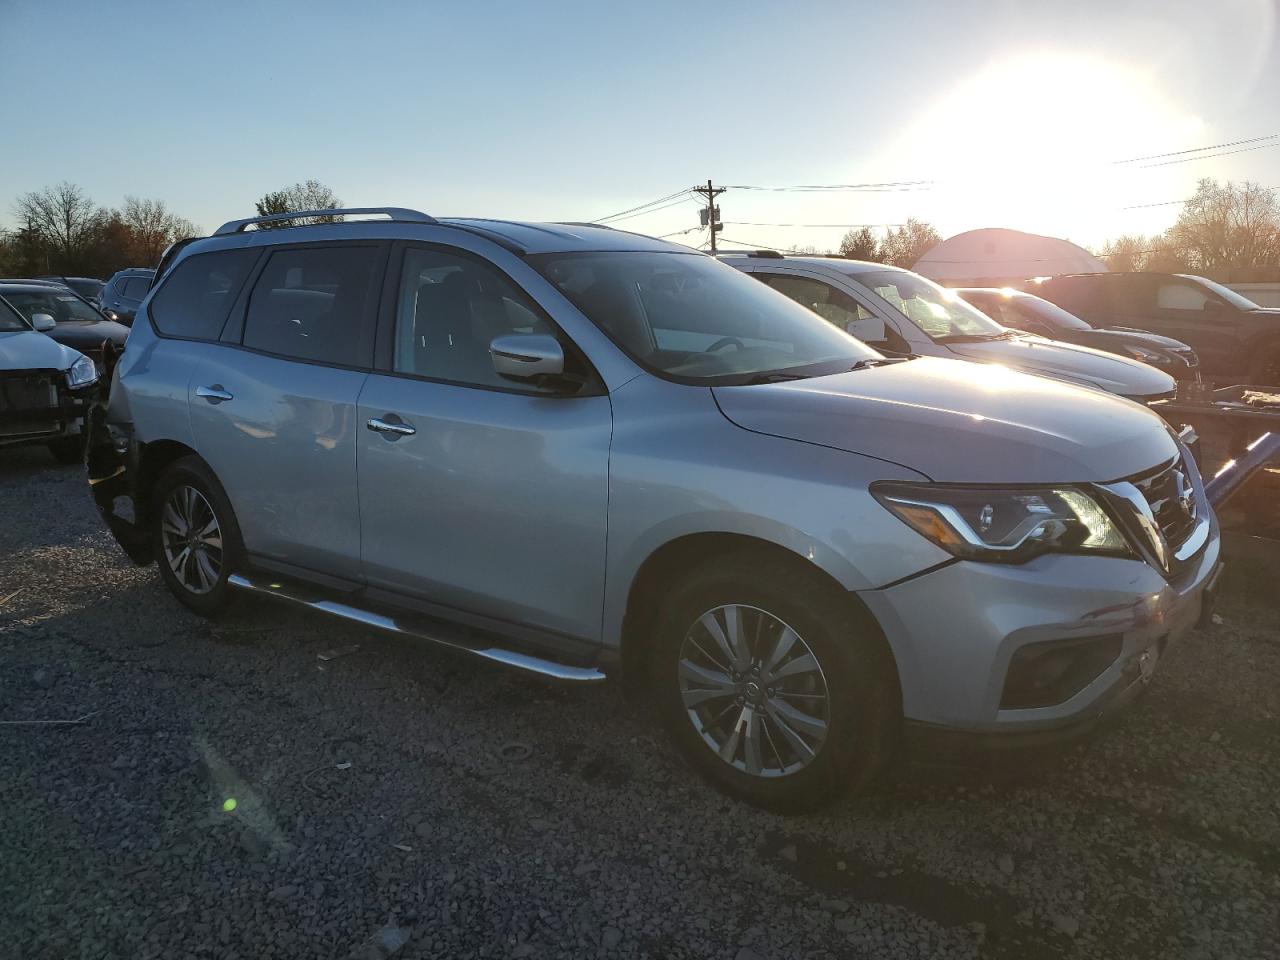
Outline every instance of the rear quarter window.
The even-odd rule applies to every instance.
[[[149,311],[153,324],[162,335],[187,339],[217,340],[235,299],[258,255],[256,250],[237,249],[194,255],[178,264],[153,298]],[[133,278],[144,284],[143,296],[147,278]]]

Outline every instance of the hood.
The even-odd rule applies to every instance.
[[[78,351],[58,343],[42,333],[31,331],[0,332],[0,371],[35,369],[45,369],[68,370],[81,355]]]
[[[1023,371],[1090,386],[1127,397],[1146,397],[1160,395],[1174,391],[1177,384],[1172,377],[1146,364],[1089,347],[1031,336],[1019,336],[1012,339],[946,344],[947,349],[958,358],[998,364]]]
[[[1108,341],[1133,343],[1137,345],[1168,351],[1191,351],[1190,347],[1181,341],[1135,328],[1113,326],[1093,329],[1092,334],[1103,337]]]
[[[129,328],[119,323],[105,319],[95,321],[89,320],[75,320],[61,322],[52,330],[45,334],[58,342],[81,351],[97,351],[104,341],[111,341],[117,346],[123,346],[129,333]]]
[[[941,482],[988,483],[1107,482],[1135,474],[1172,459],[1178,449],[1163,421],[1144,406],[1110,395],[996,367],[929,357],[830,376],[755,386],[714,387],[713,393],[725,417],[744,429],[848,451],[904,465]]]

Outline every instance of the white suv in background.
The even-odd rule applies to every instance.
[[[724,254],[719,259],[775,288],[886,355],[930,356],[990,363],[1098,389],[1145,403],[1175,394],[1177,384],[1168,374],[1142,363],[1090,348],[1051,340],[1003,327],[950,291],[913,272],[884,264],[834,258],[785,256],[771,251]]]

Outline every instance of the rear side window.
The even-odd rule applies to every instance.
[[[167,336],[203,340],[217,340],[231,307],[258,254],[256,250],[238,249],[195,255],[178,264],[151,301],[150,314],[153,322],[160,333]],[[143,284],[142,297],[146,291],[147,277],[127,279],[126,284],[137,282]]]
[[[316,247],[279,250],[271,254],[250,295],[243,336],[243,346],[288,358],[347,366],[360,364],[362,337],[370,320],[370,307],[381,251],[374,246],[356,247]]]
[[[149,287],[150,282],[149,278],[138,276],[126,278],[121,286],[120,295],[128,299],[140,301],[144,298]]]

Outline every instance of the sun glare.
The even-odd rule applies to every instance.
[[[1068,234],[1105,215],[1109,221],[1118,208],[1154,196],[1176,175],[1114,163],[1199,142],[1205,124],[1164,95],[1149,72],[1092,56],[1040,51],[993,63],[931,105],[892,150],[894,167],[934,181],[935,205],[965,223]]]

